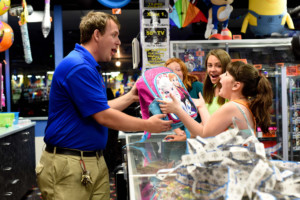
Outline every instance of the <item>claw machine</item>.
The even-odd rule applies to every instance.
[[[220,40],[170,41],[170,53],[171,57],[177,57],[182,59],[188,67],[191,73],[198,73],[205,74],[205,56],[211,49],[220,48],[226,50],[230,55],[232,59],[241,59],[257,68],[260,72],[266,76],[271,83],[273,90],[273,105],[271,110],[272,124],[268,133],[262,133],[258,126],[257,131],[257,136],[261,142],[263,142],[266,148],[273,153],[275,159],[292,160],[296,160],[300,161],[300,152],[299,111],[300,102],[299,97],[299,73],[299,63],[293,55],[291,44],[292,38],[273,38],[269,39],[254,39],[232,40]],[[293,74],[289,75],[292,70]]]

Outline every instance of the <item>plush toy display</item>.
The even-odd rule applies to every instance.
[[[249,25],[250,29],[255,36],[261,37],[275,35],[280,34],[284,34],[286,29],[285,30],[284,26],[287,22],[289,29],[294,29],[294,25],[292,20],[290,16],[287,12],[287,0],[249,0],[249,10],[243,22],[241,32],[246,33],[247,26]]]
[[[232,35],[229,29],[227,28],[230,15],[233,9],[233,7],[229,4],[232,4],[233,0],[204,0],[204,1],[207,5],[212,7],[209,10],[208,17],[208,21],[205,33],[205,38],[208,39],[231,40],[232,39]],[[218,34],[218,27],[219,23],[222,23],[222,29],[221,34]]]
[[[11,0],[3,0],[1,1],[0,2],[0,15],[2,15],[8,11],[10,7],[11,2],[9,1]]]

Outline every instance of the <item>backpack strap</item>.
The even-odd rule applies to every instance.
[[[191,138],[191,136],[189,131],[184,125],[184,130],[186,134],[186,138],[187,138],[186,141],[186,154],[187,154],[191,153],[189,151],[188,144],[188,140],[187,139],[190,138]]]
[[[237,101],[238,102],[232,101],[240,111],[244,117],[248,126],[249,130],[251,130],[251,133],[253,130],[255,136],[256,130],[255,132],[256,126],[256,122],[255,118],[252,113],[248,106],[248,105],[243,102]],[[245,106],[246,106],[247,110],[249,110],[251,115],[252,115],[252,117],[254,121],[254,129],[251,127],[247,117],[244,111],[240,106],[239,104],[241,104]]]
[[[141,139],[138,141],[130,143],[127,144],[122,147],[123,149],[127,147],[127,146],[131,146],[137,143],[143,143],[144,142],[150,137],[151,133],[147,132],[145,132]]]
[[[159,98],[157,96],[152,89],[149,84],[145,76],[145,71],[142,75],[144,82],[153,96],[155,98]]]

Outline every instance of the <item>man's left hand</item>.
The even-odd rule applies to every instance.
[[[139,102],[139,100],[138,91],[136,85],[136,81],[134,85],[129,92],[130,95],[133,100],[133,102]]]

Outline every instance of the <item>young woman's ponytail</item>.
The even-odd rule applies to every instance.
[[[269,127],[271,123],[270,114],[270,109],[272,105],[272,99],[273,97],[271,85],[270,83],[265,76],[258,76],[257,85],[257,94],[253,97],[251,99],[250,104],[250,108],[252,111],[256,119],[257,125],[261,128],[262,132],[267,133]]]
[[[229,63],[227,67],[227,71],[234,77],[236,81],[244,82],[244,86],[241,94],[249,100],[250,108],[256,120],[257,125],[261,128],[263,132],[267,133],[271,122],[270,119],[270,109],[272,105],[272,97],[273,97],[271,85],[267,78],[264,76],[259,74],[259,71],[250,64],[246,64],[240,61]]]

